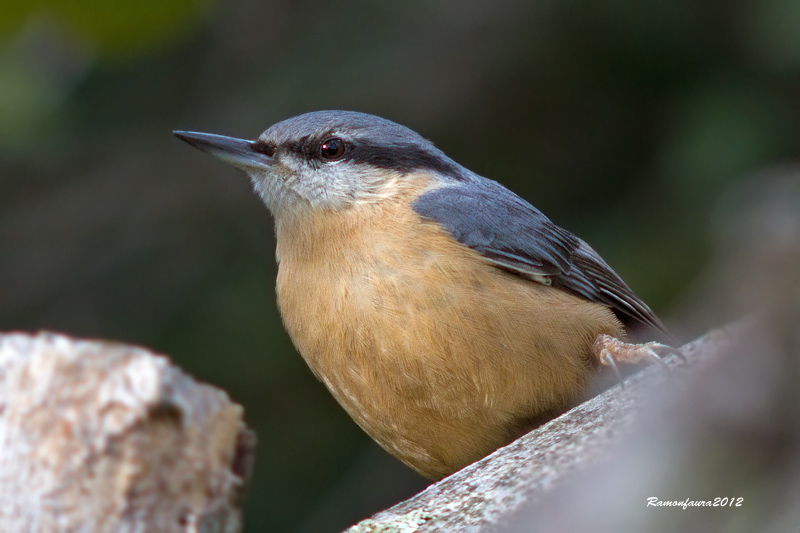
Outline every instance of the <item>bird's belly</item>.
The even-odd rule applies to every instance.
[[[584,394],[592,369],[588,348],[598,333],[621,334],[621,327],[608,308],[499,270],[485,262],[475,252],[450,241],[428,246],[418,240],[412,246],[396,243],[340,261],[312,262],[282,260],[278,278],[278,297],[282,316],[295,345],[316,374],[359,425],[385,449],[422,474],[438,479],[480,458],[519,435],[534,420],[563,411]]]

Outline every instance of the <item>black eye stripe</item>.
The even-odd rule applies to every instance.
[[[348,157],[354,162],[368,165],[373,167],[406,173],[418,170],[432,170],[458,179],[462,179],[461,168],[451,160],[442,154],[429,151],[414,145],[376,145],[364,143],[354,146]]]
[[[371,166],[377,168],[397,171],[403,173],[407,173],[419,170],[432,170],[459,180],[464,178],[461,168],[451,160],[439,152],[430,150],[415,144],[374,144],[364,139],[358,139],[347,141],[329,134],[322,137],[305,136],[282,144],[280,149],[294,153],[309,161],[314,160],[324,163],[332,161],[323,157],[321,153],[321,146],[326,142],[334,138],[342,141],[346,147],[344,155],[335,161],[346,159],[351,163]]]
[[[251,149],[255,152],[263,154],[272,157],[275,153],[276,149],[275,144],[266,142],[262,140],[257,140],[251,143]]]

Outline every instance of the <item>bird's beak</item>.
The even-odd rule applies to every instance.
[[[182,131],[173,131],[177,137],[200,150],[216,157],[243,170],[266,170],[273,165],[275,158],[253,150],[253,141],[212,134]]]

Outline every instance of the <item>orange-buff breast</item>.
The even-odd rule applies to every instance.
[[[624,329],[609,308],[499,269],[476,252],[458,243],[437,223],[423,219],[410,208],[415,198],[435,185],[431,178],[422,173],[390,183],[381,200],[340,211],[320,210],[277,225],[279,268],[277,290],[282,317],[293,341],[308,364],[357,423],[386,450],[423,475],[436,480],[484,456],[536,424],[565,410],[583,397],[596,367],[588,352],[597,334],[624,335]]]

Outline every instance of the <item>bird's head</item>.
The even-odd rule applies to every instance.
[[[345,209],[364,202],[380,201],[388,184],[416,171],[425,171],[440,180],[459,179],[466,171],[420,135],[401,125],[369,114],[343,111],[317,111],[297,116],[273,125],[253,141],[203,133],[176,131],[176,137],[245,171],[250,178],[256,191],[276,218],[302,209]]]

